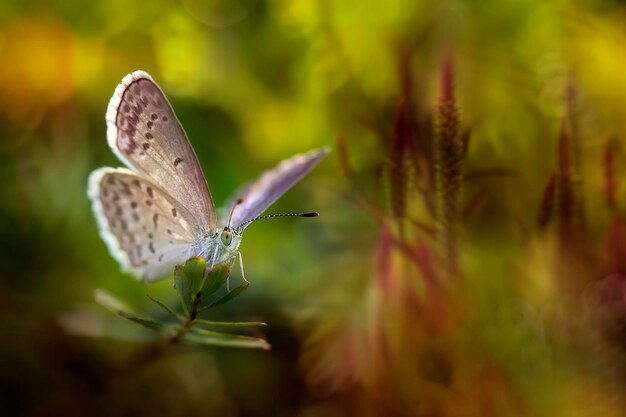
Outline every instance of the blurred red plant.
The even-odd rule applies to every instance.
[[[603,189],[607,206],[614,213],[617,209],[616,194],[618,186],[617,185],[617,180],[615,174],[615,161],[618,150],[618,144],[617,139],[613,138],[606,142],[605,144],[603,152]]]
[[[459,135],[459,127],[460,123],[459,110],[456,104],[454,92],[453,70],[451,57],[447,56],[441,69],[441,91],[438,106],[438,119],[437,152],[436,156],[438,207],[437,220],[440,225],[440,240],[443,247],[442,252],[442,262],[445,266],[447,278],[451,280],[460,274],[458,255],[459,197],[462,175],[462,164],[467,152],[469,136]]]
[[[445,402],[453,393],[456,371],[451,345],[458,331],[455,302],[448,290],[463,281],[452,279],[461,276],[459,231],[461,219],[460,200],[463,165],[469,142],[470,130],[461,133],[459,111],[455,99],[451,58],[446,58],[441,71],[441,90],[437,114],[437,136],[431,136],[428,129],[418,129],[418,125],[427,126],[431,123],[429,114],[420,118],[413,114],[408,98],[402,98],[398,103],[393,121],[390,140],[381,139],[386,153],[381,164],[384,169],[363,172],[353,165],[347,141],[341,134],[337,138],[339,165],[347,180],[354,181],[365,175],[374,175],[373,182],[382,181],[388,191],[388,202],[368,210],[374,213],[379,225],[378,238],[372,254],[371,280],[367,286],[367,301],[358,323],[352,317],[319,326],[306,341],[301,363],[315,392],[342,398],[352,404],[356,401],[363,415],[411,415],[425,409],[443,410],[451,406]],[[487,388],[484,394],[484,403],[475,409],[488,409],[497,389]],[[484,192],[474,197],[468,206],[475,206]],[[469,387],[458,381],[462,386],[459,395]],[[425,149],[434,149],[434,153],[424,153]],[[364,196],[359,202],[373,200]],[[411,381],[410,385],[402,386],[403,381]],[[475,401],[467,397],[462,401]]]

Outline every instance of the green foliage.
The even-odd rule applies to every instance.
[[[221,295],[217,294],[229,278],[230,268],[227,264],[220,264],[207,272],[205,259],[198,257],[188,259],[185,265],[176,266],[174,276],[175,288],[179,296],[183,313],[179,313],[162,302],[147,295],[150,299],[169,314],[174,321],[168,322],[161,322],[151,319],[141,317],[123,302],[111,294],[103,290],[96,291],[95,298],[98,303],[110,311],[125,319],[155,332],[165,339],[173,343],[182,341],[205,345],[269,349],[270,345],[262,338],[219,332],[205,329],[197,326],[234,327],[265,326],[267,323],[255,322],[227,322],[203,320],[198,318],[199,313],[231,301],[249,287],[246,281],[231,291],[227,291]]]
[[[0,334],[3,398],[0,415],[220,416],[433,415],[457,417],[625,415],[626,363],[626,144],[626,4],[617,0],[551,1],[435,1],[195,0],[143,2],[140,7],[123,0],[53,2],[11,0],[0,3],[0,224],[1,305]],[[337,141],[333,154],[272,207],[271,213],[318,210],[319,222],[258,222],[246,231],[242,251],[256,284],[237,302],[230,302],[247,288],[231,277],[232,292],[225,291],[229,268],[200,275],[206,266],[199,260],[176,271],[175,294],[170,279],[150,286],[153,303],[146,303],[146,286],[122,274],[100,238],[85,192],[86,175],[99,166],[122,166],[107,146],[104,118],[108,101],[121,77],[138,68],[150,73],[168,95],[199,159],[218,209],[231,193],[286,156]],[[266,348],[266,342],[228,334],[266,331],[250,311],[271,324],[272,350],[204,349],[205,344]],[[93,288],[107,288],[96,297],[114,316],[92,302]]]

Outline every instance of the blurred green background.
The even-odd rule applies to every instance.
[[[471,1],[189,0],[60,2],[3,0],[0,11],[0,415],[15,416],[354,416],[626,416],[626,228],[624,224],[624,133],[626,126],[626,5],[623,1]],[[171,279],[147,286],[122,273],[99,237],[86,195],[87,174],[101,166],[121,166],[107,146],[104,116],[109,98],[122,77],[138,68],[149,72],[166,92],[197,153],[218,207],[240,185],[295,153],[330,144],[334,151],[267,213],[319,211],[320,218],[263,221],[248,228],[241,248],[251,288],[208,318],[265,321],[270,351],[172,345],[158,350],[145,331],[106,312],[92,300],[94,289],[105,288],[141,311],[160,314],[145,294],[175,303]],[[441,139],[448,130],[458,151],[467,137],[467,151],[457,159],[441,159]],[[445,107],[461,110],[445,119]],[[460,176],[446,170],[459,162]]]

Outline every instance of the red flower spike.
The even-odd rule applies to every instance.
[[[338,134],[336,138],[337,152],[340,169],[346,178],[350,178],[354,176],[355,171],[351,162],[349,152],[345,138],[342,134]]]
[[[603,189],[605,196],[605,200],[609,209],[613,212],[615,212],[617,208],[616,199],[616,193],[618,186],[617,180],[615,174],[615,164],[616,154],[618,150],[618,145],[615,139],[611,139],[604,145],[603,158]]]
[[[441,93],[440,100],[443,102],[455,102],[454,85],[453,68],[451,56],[447,54],[444,60],[441,71],[440,79],[440,83]]]
[[[574,179],[574,168],[572,165],[572,159],[571,138],[563,120],[558,141],[556,183],[556,216],[559,223],[559,234],[562,239],[568,240],[574,231],[577,211],[577,200],[575,192]]]
[[[617,217],[612,222],[607,239],[607,270],[612,273],[617,272],[624,274],[626,274],[626,226],[621,218]]]
[[[462,164],[466,150],[459,134],[459,126],[460,122],[459,111],[455,102],[453,76],[451,59],[447,56],[441,71],[441,94],[438,107],[437,168],[437,190],[439,199],[438,210],[438,220],[442,228],[441,240],[443,245],[444,255],[444,262],[448,269],[448,276],[457,275],[458,271],[457,238],[457,231],[459,219],[459,209],[458,204],[461,181],[461,172]]]
[[[406,215],[407,194],[409,186],[410,175],[409,158],[413,151],[413,145],[415,138],[411,118],[405,101],[403,100],[397,109],[394,126],[393,139],[391,145],[389,161],[389,171],[391,208],[394,219],[398,220],[403,219]]]
[[[552,173],[544,189],[541,201],[538,212],[537,220],[538,224],[541,229],[545,228],[552,219],[554,212],[556,180],[555,173]]]

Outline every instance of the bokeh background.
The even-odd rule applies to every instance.
[[[3,0],[0,9],[0,415],[13,416],[542,416],[626,416],[626,243],[624,174],[626,117],[626,5],[620,1],[473,1],[187,0],[60,2]],[[99,237],[86,195],[87,174],[99,166],[120,166],[106,144],[104,116],[108,101],[121,77],[137,68],[149,72],[166,92],[197,153],[218,206],[240,185],[294,153],[330,144],[333,153],[268,212],[320,211],[320,218],[261,221],[248,229],[241,247],[251,288],[212,314],[209,319],[266,321],[262,334],[273,345],[270,351],[157,344],[144,329],[126,323],[94,303],[94,289],[105,288],[138,310],[159,315],[146,293],[172,304],[177,298],[169,279],[147,287],[121,272]]]

